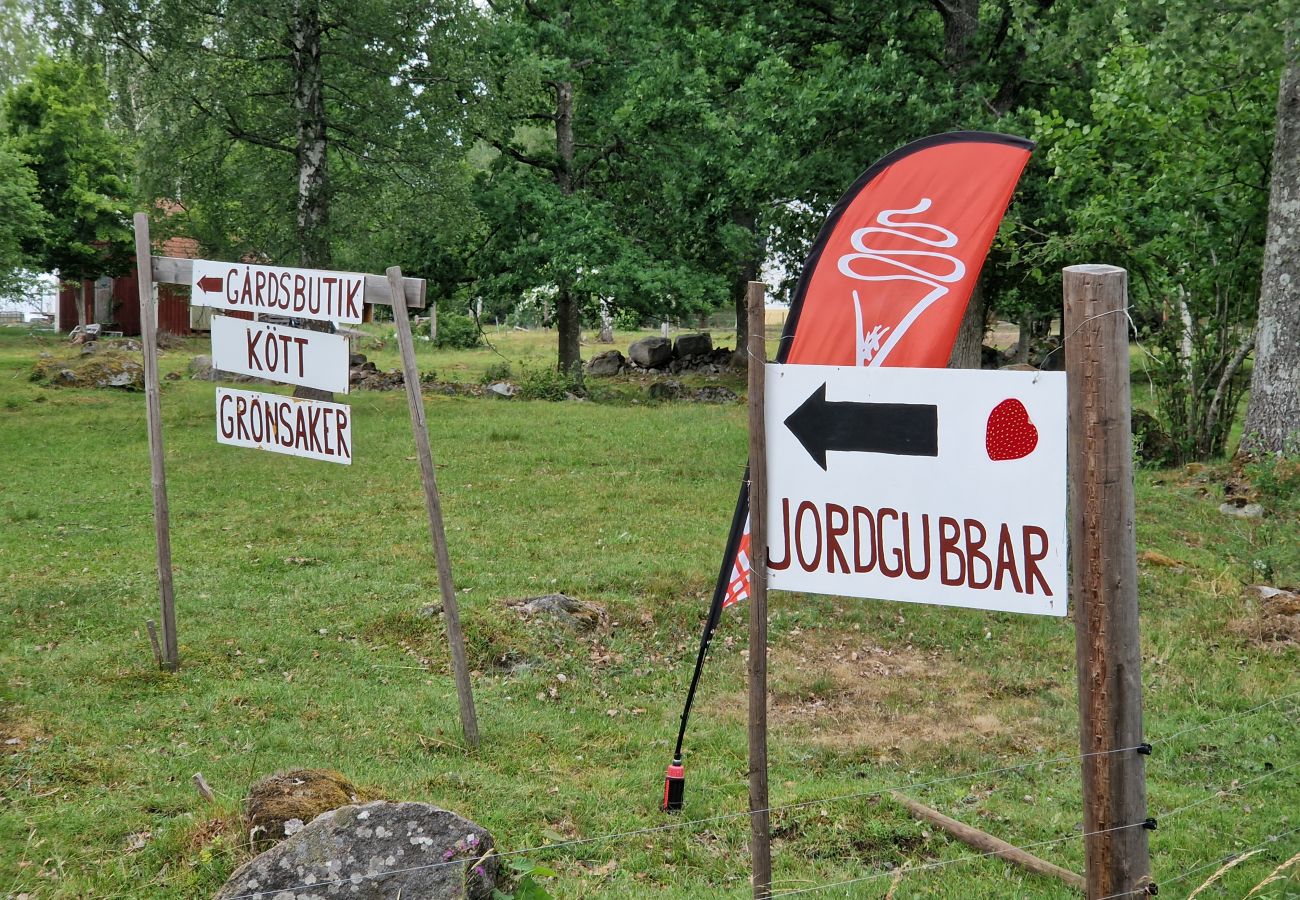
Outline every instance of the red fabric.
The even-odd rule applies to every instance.
[[[947,364],[963,315],[989,248],[1029,155],[1028,149],[1010,144],[965,141],[933,145],[888,164],[851,200],[824,243],[805,288],[799,319],[785,362],[824,365],[882,365],[941,368]]]
[[[812,365],[946,367],[981,267],[1033,147],[1026,142],[994,135],[939,135],[906,147],[872,167],[835,207],[812,252],[792,306],[793,332],[783,337],[778,359],[784,363]],[[723,609],[748,598],[751,550],[748,515],[730,567]]]

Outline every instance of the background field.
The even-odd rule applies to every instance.
[[[216,445],[210,382],[164,381],[163,401],[182,671],[173,677],[155,669],[143,625],[157,607],[143,394],[40,387],[27,379],[38,352],[68,353],[61,341],[7,328],[0,335],[0,897],[191,897],[208,896],[248,853],[237,822],[241,796],[256,778],[291,767],[335,767],[385,797],[432,801],[482,822],[506,851],[672,824],[656,809],[684,692],[744,463],[744,406],[639,403],[640,385],[624,385],[613,401],[548,403],[431,396],[426,401],[484,739],[478,753],[463,750],[439,618],[420,614],[438,595],[403,393],[354,393],[356,464],[348,468]],[[810,896],[884,897],[898,865],[920,868],[892,885],[894,898],[1067,898],[1067,888],[983,858],[867,793],[891,786],[1076,871],[1082,867],[1072,624],[1068,621],[825,597],[772,595],[772,800],[776,807],[856,794],[774,813],[774,863],[777,892],[868,878]],[[1296,633],[1263,621],[1256,583],[1300,587],[1300,474],[1293,468],[1235,470],[1226,464],[1137,474],[1147,731],[1156,748],[1147,765],[1154,869],[1163,896],[1184,897],[1228,855],[1286,834],[1200,896],[1240,897],[1300,847],[1300,687]],[[743,611],[731,610],[717,635],[688,742],[686,819],[730,818],[524,855],[559,872],[547,885],[555,896],[745,897],[748,893]],[[551,336],[502,333],[499,351],[421,352],[421,369],[471,382],[504,355],[516,370],[550,364]],[[505,601],[557,591],[604,605],[609,620],[592,634],[518,616]],[[1267,511],[1260,522],[1227,517],[1218,510],[1228,480],[1248,485]],[[189,781],[200,770],[219,793],[216,807],[202,803]],[[184,370],[199,341],[165,354],[163,372]],[[1295,873],[1255,896],[1300,897]],[[391,342],[365,350],[384,368],[396,367]]]

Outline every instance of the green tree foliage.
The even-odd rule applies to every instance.
[[[9,147],[6,139],[0,138],[0,299],[13,299],[24,295],[30,287],[24,273],[36,263],[28,251],[30,245],[40,243],[43,238],[46,214],[37,200],[38,187],[35,173],[29,168],[25,159]]]
[[[1099,65],[1086,110],[1078,120],[1051,109],[1033,115],[1051,173],[1046,183],[1057,218],[1043,223],[1051,236],[1042,244],[1052,272],[1072,262],[1107,262],[1126,266],[1132,274],[1130,293],[1137,319],[1149,325],[1148,360],[1161,416],[1175,441],[1179,461],[1221,454],[1243,385],[1241,365],[1253,339],[1268,193],[1268,176],[1281,41],[1273,11],[1240,11],[1187,3],[1161,3],[1145,22],[1123,11],[1115,15],[1118,38]]]
[[[46,271],[57,271],[66,282],[124,273],[131,264],[132,234],[128,221],[131,204],[126,174],[128,157],[124,143],[107,127],[108,99],[100,73],[66,57],[41,59],[32,67],[29,79],[11,89],[5,97],[3,117],[12,149],[23,156],[36,180],[38,200],[46,215],[45,228],[28,231],[22,240],[23,250]]]
[[[32,65],[46,53],[42,40],[42,31],[38,24],[37,11],[29,0],[0,0],[0,92],[8,90],[25,79]]]
[[[90,35],[111,57],[133,93],[119,100],[150,111],[140,122],[142,184],[150,195],[173,200],[180,210],[161,226],[196,236],[209,254],[231,257],[247,255],[312,266],[380,270],[394,261],[393,248],[431,231],[416,224],[433,220],[447,230],[464,221],[466,172],[457,143],[466,82],[463,56],[472,19],[455,0],[284,0],[193,3],[176,0],[107,0],[93,11],[69,0],[55,10],[65,36]],[[420,254],[407,254],[400,261],[408,270]]]
[[[607,3],[530,2],[494,4],[483,37],[488,66],[479,139],[498,153],[480,179],[478,198],[487,238],[472,260],[477,288],[489,302],[535,290],[553,291],[558,340],[557,368],[568,372],[580,363],[579,333],[584,311],[591,317],[602,297],[615,309],[678,316],[709,308],[725,282],[676,249],[646,224],[652,220],[680,221],[684,212],[667,197],[663,197],[635,171],[636,148],[626,132],[626,106],[636,88],[635,65],[650,49],[651,24],[644,9],[627,3],[613,16]],[[623,185],[630,180],[637,184],[631,203]]]

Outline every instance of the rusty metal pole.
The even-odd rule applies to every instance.
[[[749,713],[748,726],[752,877],[754,897],[759,900],[769,897],[771,892],[771,864],[767,743],[767,552],[766,515],[767,467],[764,414],[766,349],[765,334],[765,285],[750,281],[747,292],[748,318],[748,387],[751,557],[749,627]]]
[[[1150,870],[1144,771],[1143,735],[1130,399],[1126,269],[1103,265],[1079,265],[1063,271],[1064,323],[1068,401],[1071,590],[1074,603],[1084,810],[1086,889],[1088,900],[1122,894],[1154,893]]]

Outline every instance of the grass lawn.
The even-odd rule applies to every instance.
[[[439,599],[404,393],[353,393],[355,464],[349,468],[215,444],[212,383],[166,380],[162,390],[182,671],[165,675],[155,668],[143,622],[158,615],[143,394],[39,386],[27,378],[39,352],[70,353],[57,338],[0,328],[0,898],[185,898],[210,896],[249,852],[239,819],[241,796],[258,777],[293,767],[332,767],[387,799],[430,801],[479,821],[506,852],[719,816],[709,822],[523,854],[557,871],[545,884],[554,897],[748,897],[744,609],[728,611],[715,642],[688,739],[686,815],[669,820],[656,805],[746,455],[744,406],[633,402],[641,386],[623,384],[604,402],[507,401],[428,395],[426,403],[484,741],[477,753],[463,749],[440,619],[420,611]],[[1073,630],[1071,621],[778,592],[771,599],[771,797],[773,817],[776,891],[831,885],[809,897],[1067,898],[1070,889],[968,850],[869,792],[892,787],[1075,871],[1082,871],[1080,787],[1078,752]],[[1284,467],[1239,473],[1224,465],[1138,473],[1139,542],[1150,813],[1161,820],[1149,843],[1161,896],[1185,897],[1229,855],[1290,833],[1227,873],[1200,897],[1239,899],[1300,847],[1299,635],[1268,625],[1252,583],[1300,588],[1300,473]],[[493,350],[444,352],[421,346],[420,369],[471,382],[505,357],[516,371],[550,365],[553,335],[501,333]],[[559,591],[603,605],[608,619],[591,633],[520,617],[505,601]],[[1251,480],[1268,514],[1258,522],[1218,512],[1227,479]],[[396,351],[379,326],[365,351],[382,369],[396,368]],[[1255,897],[1300,897],[1296,868]],[[183,371],[201,341],[163,355],[162,372]],[[219,796],[205,805],[189,780],[201,770]]]

